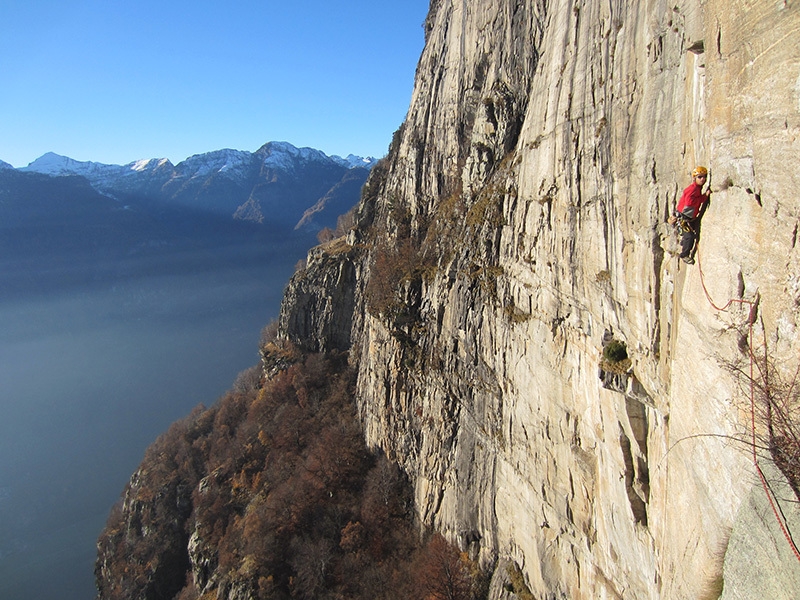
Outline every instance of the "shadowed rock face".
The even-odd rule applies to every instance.
[[[799,168],[786,157],[797,156],[800,127],[800,46],[794,42],[800,22],[800,7],[782,2],[602,2],[432,1],[410,110],[385,163],[373,170],[357,214],[358,226],[340,243],[316,249],[307,269],[293,278],[282,311],[283,334],[313,349],[347,345],[358,366],[359,403],[368,441],[401,463],[413,479],[420,518],[485,559],[515,560],[536,597],[676,599],[707,595],[721,575],[728,535],[756,477],[744,438],[750,418],[748,390],[726,365],[747,363],[748,348],[764,352],[792,377],[798,358],[796,307],[800,298],[797,239]],[[697,163],[710,166],[713,201],[703,220],[698,265],[688,267],[676,259],[674,234],[665,222]],[[603,363],[601,350],[611,338],[626,342],[630,365]],[[761,298],[754,321],[748,311],[757,289]],[[798,570],[790,555],[772,568]]]

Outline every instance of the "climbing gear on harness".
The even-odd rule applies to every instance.
[[[668,223],[676,228],[680,233],[694,231],[694,227],[692,226],[691,219],[686,215],[675,211],[668,219]]]

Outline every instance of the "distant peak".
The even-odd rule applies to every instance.
[[[1,160],[0,161],[0,169],[14,169],[14,167],[12,165]]]
[[[332,161],[347,168],[361,167],[370,168],[378,161],[372,157],[363,157],[351,154],[345,158],[335,155],[328,156],[322,151],[308,147],[299,148],[287,142],[273,141],[263,145],[256,153],[264,157],[264,165],[281,168],[290,168],[292,163],[299,161]]]
[[[171,165],[169,159],[165,158],[153,158],[149,159],[142,159],[129,164],[130,170],[141,172],[158,168],[167,165]]]
[[[271,141],[263,145],[261,149],[269,151],[281,151],[290,153],[294,153],[298,151],[298,148],[290,143],[283,141]]]
[[[291,170],[298,162],[321,161],[330,160],[325,154],[318,150],[306,147],[302,148],[298,148],[287,142],[269,142],[258,149],[257,154],[263,155],[263,164],[268,167],[286,170]]]
[[[41,156],[30,163],[28,166],[49,164],[58,163],[62,163],[73,159],[60,155],[53,152],[47,152]]]
[[[233,149],[222,149],[201,154],[192,155],[177,165],[177,170],[186,176],[192,177],[199,176],[206,176],[212,173],[224,173],[229,177],[236,177],[236,173],[246,170],[252,159],[252,153]]]
[[[52,160],[72,160],[67,157],[50,151],[44,154],[33,162],[41,161]]]
[[[299,148],[287,142],[277,141],[265,143],[259,150],[268,156],[277,155],[287,155],[296,158],[328,158],[322,151],[306,147]]]
[[[29,164],[28,166],[20,169],[26,171],[31,171],[46,174],[55,175],[73,171],[80,165],[88,165],[91,163],[85,163],[51,152],[47,152]]]
[[[357,167],[371,169],[376,164],[378,159],[371,157],[363,157],[353,154],[349,154],[345,159],[335,155],[331,156],[332,159],[349,168],[355,168]]]

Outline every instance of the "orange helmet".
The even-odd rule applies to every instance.
[[[700,176],[706,175],[707,177],[708,171],[707,167],[701,166],[696,166],[692,172],[692,177],[694,178]]]

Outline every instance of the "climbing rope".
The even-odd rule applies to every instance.
[[[700,280],[703,291],[708,301],[713,308],[721,312],[725,311],[732,305],[736,303],[744,305],[749,305],[750,309],[748,320],[749,331],[748,338],[750,396],[751,440],[752,458],[753,463],[777,521],[796,558],[800,562],[800,552],[776,504],[776,499],[759,464],[756,449],[755,406],[755,386],[754,375],[755,357],[753,347],[753,327],[757,314],[759,300],[758,295],[755,301],[731,298],[722,308],[716,304],[707,290],[698,247],[697,258],[697,265],[700,276]],[[793,389],[795,381],[793,381],[790,391]],[[797,371],[800,372],[800,365]]]

